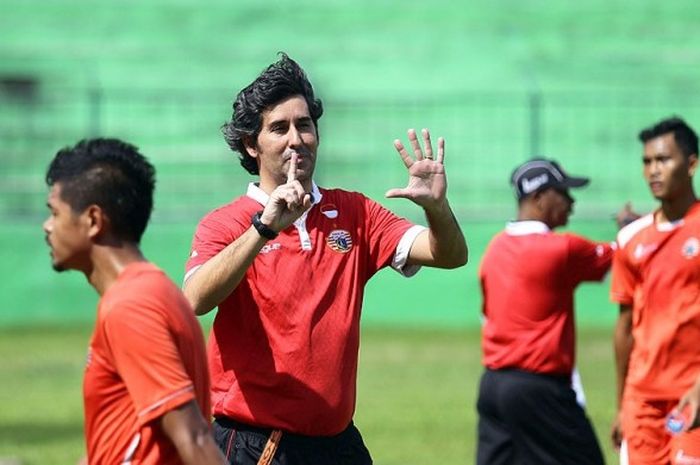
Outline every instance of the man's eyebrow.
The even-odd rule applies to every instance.
[[[270,125],[283,123],[286,122],[286,119],[282,118],[278,119],[269,121],[269,123]]]

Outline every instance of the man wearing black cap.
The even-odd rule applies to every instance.
[[[574,290],[582,281],[601,281],[610,268],[613,252],[612,244],[594,242],[570,233],[553,233],[554,228],[566,225],[574,202],[568,189],[586,186],[590,179],[570,176],[553,160],[531,159],[514,170],[510,179],[518,201],[518,217],[491,241],[482,260],[479,273],[483,297],[483,362],[486,369],[481,381],[477,408],[479,413],[477,465],[554,463],[576,465],[603,464],[604,460],[593,429],[572,388],[572,375],[575,361]]]

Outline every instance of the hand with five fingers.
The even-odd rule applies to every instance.
[[[284,230],[300,217],[307,210],[311,207],[312,201],[312,194],[305,191],[301,184],[296,178],[296,173],[298,157],[296,153],[293,153],[289,162],[289,168],[287,176],[287,182],[279,186],[273,190],[260,218],[261,222],[276,232]]]
[[[429,132],[426,128],[422,130],[423,146],[422,150],[415,130],[411,128],[408,132],[409,141],[415,157],[411,157],[400,140],[395,140],[394,145],[408,170],[409,177],[408,184],[405,188],[397,188],[391,189],[385,193],[387,198],[405,198],[410,200],[427,210],[434,208],[438,208],[445,203],[447,184],[444,166],[444,138],[438,138],[437,155],[434,154]]]

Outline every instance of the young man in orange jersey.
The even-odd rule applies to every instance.
[[[236,96],[232,121],[223,128],[226,139],[248,172],[259,177],[259,183],[249,183],[246,194],[208,214],[198,225],[186,271],[184,291],[198,315],[219,307],[208,344],[216,438],[232,465],[254,464],[265,448],[271,452],[278,443],[275,465],[368,465],[372,460],[353,421],[359,341],[359,322],[365,284],[378,270],[390,266],[407,277],[415,274],[421,265],[449,268],[463,265],[468,258],[465,240],[447,201],[443,140],[439,140],[435,154],[427,131],[423,131],[424,149],[412,130],[408,136],[414,153],[412,157],[398,140],[394,143],[408,172],[409,184],[405,189],[392,189],[385,195],[409,199],[425,211],[429,228],[412,224],[359,193],[318,187],[313,179],[319,141],[317,123],[324,110],[302,68],[285,54]]]
[[[652,194],[661,203],[659,208],[622,229],[618,235],[618,251],[615,255],[611,291],[612,300],[620,304],[620,314],[615,331],[615,346],[618,382],[618,414],[613,426],[612,436],[616,447],[623,443],[629,464],[656,465],[677,465],[700,464],[700,430],[694,429],[700,395],[700,226],[700,204],[697,200],[691,180],[698,166],[698,139],[696,134],[682,119],[673,117],[662,121],[640,132],[639,138],[643,144],[643,174]],[[666,427],[668,414],[687,403],[692,407],[688,418],[678,434],[672,434]]]
[[[518,220],[507,223],[505,230],[492,239],[484,255],[479,272],[483,298],[483,317],[482,342],[485,371],[481,380],[477,405],[479,415],[477,465],[538,464],[584,465],[603,465],[603,456],[591,424],[577,398],[572,382],[575,360],[574,291],[583,281],[601,281],[610,268],[613,253],[611,243],[595,242],[571,233],[555,233],[554,229],[567,225],[574,201],[569,190],[587,185],[589,179],[570,176],[555,161],[541,158],[527,161],[513,171],[511,181],[518,200]],[[623,210],[617,220],[628,212]]]
[[[50,214],[43,226],[50,249],[53,268],[57,271],[73,269],[81,271],[100,296],[95,327],[90,343],[84,380],[85,428],[87,448],[87,461],[90,465],[137,464],[155,464],[222,465],[224,459],[213,439],[208,421],[210,413],[209,383],[203,336],[190,306],[176,285],[159,269],[145,259],[138,246],[150,216],[155,179],[154,167],[132,146],[116,139],[81,140],[75,147],[60,150],[50,164],[46,176]]]

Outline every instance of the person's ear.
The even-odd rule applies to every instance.
[[[696,154],[691,154],[688,158],[688,172],[690,177],[693,177],[698,165],[698,155]]]
[[[531,194],[532,199],[534,204],[538,210],[543,211],[546,209],[546,198],[548,194],[548,189],[542,189],[544,190],[539,190]]]
[[[86,227],[88,235],[91,239],[97,237],[105,232],[106,226],[109,221],[105,214],[104,210],[99,206],[94,204],[87,207],[81,216],[85,227]]]
[[[254,136],[246,135],[242,137],[242,141],[249,156],[253,158],[258,158],[258,153],[256,139]]]

